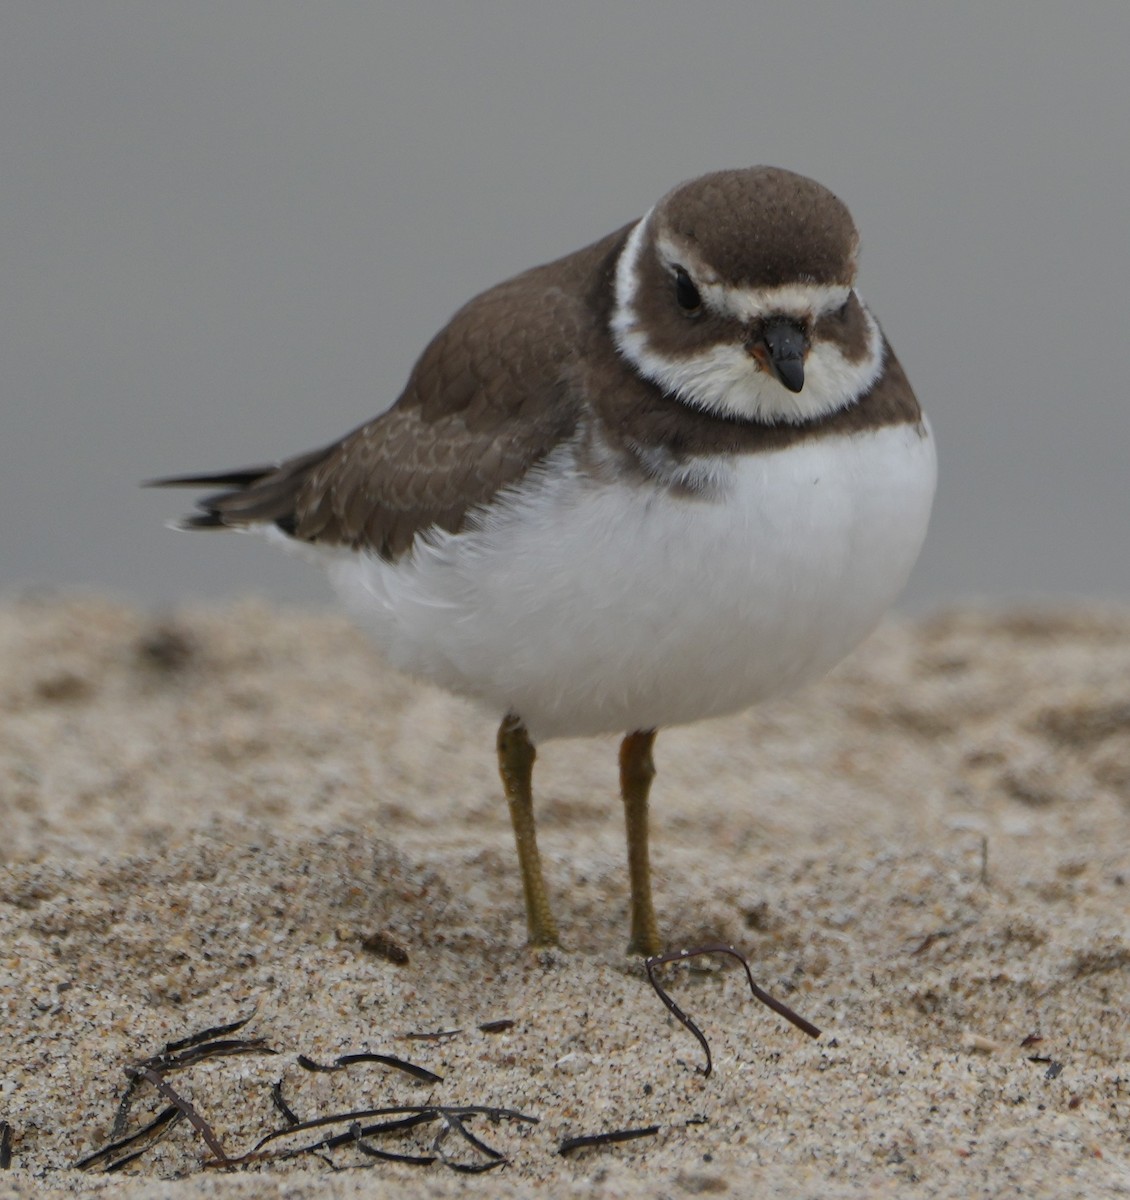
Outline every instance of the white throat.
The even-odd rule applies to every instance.
[[[654,349],[638,312],[637,299],[641,284],[639,265],[648,243],[649,212],[634,227],[617,262],[614,307],[610,328],[619,351],[642,375],[692,407],[748,420],[800,423],[830,414],[854,402],[874,384],[883,367],[883,343],[880,328],[866,309],[868,351],[860,361],[849,361],[837,345],[828,341],[814,340],[806,359],[804,387],[800,393],[792,393],[755,363],[742,344],[722,342],[676,358]],[[716,311],[748,321],[760,314],[818,315],[841,305],[850,293],[846,288],[796,282],[777,288],[744,289],[706,280],[701,289],[704,302]]]

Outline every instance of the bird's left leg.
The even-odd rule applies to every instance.
[[[652,899],[648,845],[648,805],[650,786],[655,774],[652,751],[656,730],[629,733],[622,741],[619,754],[621,791],[625,809],[631,901],[629,954],[654,955],[661,949],[658,927]]]

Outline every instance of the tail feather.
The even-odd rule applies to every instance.
[[[185,530],[214,529],[243,529],[271,523],[292,537],[298,528],[301,494],[310,470],[324,459],[327,450],[321,449],[277,464],[242,468],[214,473],[164,477],[145,481],[145,487],[193,487],[226,489],[203,497],[197,503],[197,511],[189,514],[176,523],[177,528]]]

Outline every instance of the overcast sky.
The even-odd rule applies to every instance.
[[[330,599],[318,573],[252,538],[175,535],[162,526],[191,497],[138,490],[145,476],[273,460],[330,440],[393,402],[420,348],[460,303],[496,280],[589,242],[643,211],[674,183],[714,168],[768,162],[811,174],[847,200],[863,233],[862,286],[926,406],[940,443],[941,483],[933,528],[907,599],[917,609],[971,596],[1123,596],[1129,591],[1128,515],[1130,208],[1130,5],[1123,3],[710,3],[288,3],[278,0],[178,4],[6,0],[0,9],[0,584],[90,584],[155,604],[256,592],[308,604]]]

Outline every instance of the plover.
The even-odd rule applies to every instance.
[[[276,465],[158,480],[158,484],[215,487],[181,528],[264,530],[278,542],[315,549],[345,603],[396,667],[492,706],[500,715],[497,757],[517,841],[530,943],[542,947],[559,941],[536,845],[532,790],[535,745],[548,738],[618,732],[630,878],[630,952],[652,954],[660,949],[648,859],[648,802],[656,729],[729,713],[784,694],[824,674],[864,638],[902,589],[926,536],[937,467],[931,432],[900,364],[855,288],[858,235],[845,204],[820,184],[783,169],[756,167],[716,172],[675,187],[641,218],[583,249],[490,288],[463,307],[426,347],[393,407],[338,441]]]

